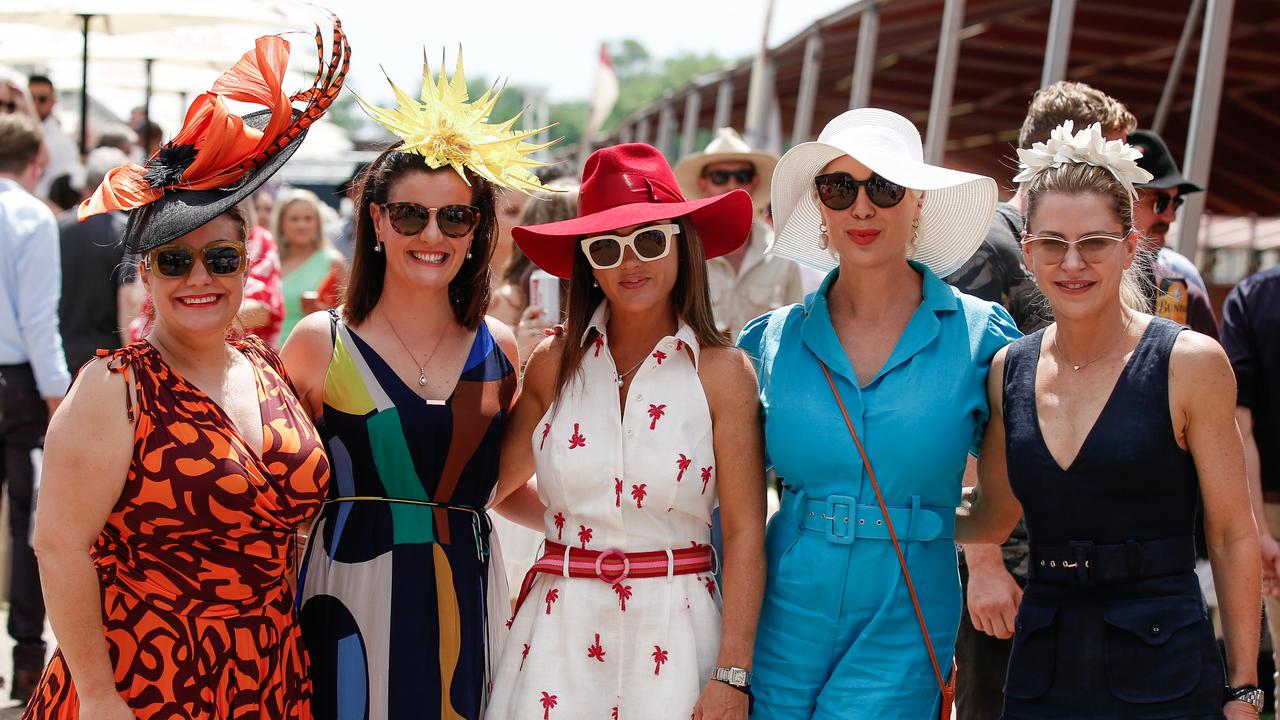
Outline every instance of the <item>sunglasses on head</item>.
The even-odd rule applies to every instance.
[[[707,171],[704,175],[712,185],[727,185],[731,179],[738,185],[748,185],[756,178],[756,172],[754,168],[742,168],[735,170],[715,170]]]
[[[422,232],[427,226],[434,210],[437,225],[442,234],[451,238],[464,237],[474,229],[480,217],[480,210],[474,206],[457,204],[434,208],[429,208],[416,203],[405,202],[383,204],[393,230],[404,236],[415,236]]]
[[[1070,241],[1058,236],[1050,235],[1033,235],[1023,232],[1022,245],[1027,248],[1038,261],[1048,264],[1057,264],[1064,261],[1070,248],[1074,246],[1082,260],[1087,263],[1096,263],[1106,260],[1117,246],[1127,238],[1125,234],[1097,233],[1088,234]]]
[[[244,243],[233,241],[220,241],[212,243],[197,251],[184,245],[173,243],[162,245],[149,251],[145,260],[145,267],[157,277],[174,279],[187,276],[194,265],[197,254],[210,276],[227,276],[239,274],[246,265],[246,251]]]
[[[825,206],[833,210],[846,210],[856,202],[859,189],[865,187],[868,199],[876,206],[882,208],[891,208],[900,203],[905,196],[906,191],[905,187],[889,181],[873,172],[866,180],[857,180],[850,174],[843,171],[815,176],[815,185],[819,199]]]
[[[1184,202],[1184,198],[1180,195],[1167,193],[1159,193],[1154,195],[1153,209],[1156,214],[1163,214],[1171,203],[1175,212],[1181,207]]]
[[[630,247],[637,258],[645,262],[655,261],[668,255],[671,247],[671,237],[680,233],[678,225],[673,223],[643,227],[626,236],[612,235],[598,235],[581,239],[580,244],[591,266],[598,270],[612,269],[621,265],[626,247]]]

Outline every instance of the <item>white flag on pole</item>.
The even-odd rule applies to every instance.
[[[594,135],[602,126],[612,111],[619,95],[619,84],[618,77],[606,47],[603,43],[599,52],[599,62],[591,102],[589,118],[582,135],[580,163],[585,163],[586,157],[590,154]]]

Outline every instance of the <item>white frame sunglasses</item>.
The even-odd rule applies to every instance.
[[[625,256],[625,251],[629,247],[637,258],[644,262],[652,262],[666,257],[670,252],[672,244],[672,238],[680,233],[679,225],[674,223],[644,226],[626,236],[622,236],[609,234],[589,236],[580,240],[580,246],[590,265],[597,270],[604,270],[619,267],[622,263]],[[660,253],[654,256],[647,256],[641,253],[636,247],[635,240],[640,234],[655,230],[660,231],[664,237],[664,248]],[[619,245],[617,260],[611,264],[599,264],[592,255],[591,245],[603,240],[612,240]]]

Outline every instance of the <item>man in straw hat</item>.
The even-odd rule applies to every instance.
[[[775,308],[800,301],[805,292],[800,266],[784,258],[764,255],[772,240],[772,229],[756,215],[749,242],[728,255],[708,261],[708,276],[713,307],[719,329],[735,338],[748,321]],[[681,160],[673,170],[685,196],[696,199],[710,197],[741,189],[750,193],[757,213],[769,204],[771,176],[778,159],[772,154],[753,151],[733,128],[719,128],[703,152],[693,154]]]

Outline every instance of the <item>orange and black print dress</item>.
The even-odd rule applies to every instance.
[[[154,346],[142,341],[112,353],[111,368],[132,377],[137,399],[133,458],[123,491],[91,553],[101,582],[105,633],[118,691],[140,719],[259,720],[310,719],[311,682],[287,575],[295,563],[294,531],[317,514],[327,489],[330,468],[315,428],[293,392],[278,358],[255,337],[234,343],[255,367],[264,438],[262,456],[256,455],[218,404],[171,369]],[[78,700],[67,664],[59,652],[50,663],[23,717],[42,720],[79,718]]]

